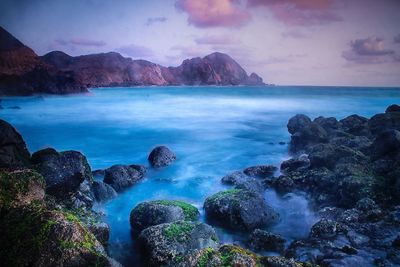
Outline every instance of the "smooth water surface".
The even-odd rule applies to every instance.
[[[257,164],[272,164],[279,166],[280,162],[288,157],[289,135],[286,128],[288,119],[298,113],[303,113],[313,118],[317,116],[333,116],[340,119],[353,113],[368,117],[376,113],[383,112],[388,105],[400,101],[400,90],[392,88],[299,87],[137,87],[133,88],[108,88],[92,89],[90,94],[63,96],[43,96],[2,98],[0,117],[13,124],[24,137],[31,152],[50,146],[60,150],[78,150],[86,155],[93,169],[106,168],[114,164],[147,164],[147,156],[153,147],[162,144],[166,145],[176,152],[178,159],[173,165],[161,170],[150,170],[145,180],[121,194],[116,199],[95,207],[107,214],[105,218],[111,227],[109,250],[112,256],[126,265],[135,266],[139,260],[130,234],[129,213],[138,202],[151,199],[177,199],[184,200],[197,206],[202,213],[202,204],[206,197],[225,188],[220,182],[221,177],[234,171]],[[309,208],[304,197],[291,194],[281,197],[271,190],[265,193],[266,201],[281,214],[281,221],[269,230],[283,235],[289,240],[306,236],[312,224],[318,219]],[[217,228],[220,239],[224,242],[240,242],[244,237]],[[21,109],[9,109],[16,105]]]

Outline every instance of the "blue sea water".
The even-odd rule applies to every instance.
[[[128,266],[137,266],[140,259],[130,233],[129,214],[132,208],[141,201],[152,199],[177,199],[184,200],[198,207],[205,221],[201,205],[206,197],[225,188],[220,182],[222,176],[252,165],[269,164],[279,166],[281,161],[289,157],[287,144],[290,139],[286,126],[288,119],[298,113],[303,113],[313,118],[319,116],[333,116],[340,119],[352,114],[369,117],[376,113],[383,112],[388,105],[400,102],[400,88],[377,88],[277,86],[273,87],[149,87],[92,89],[89,94],[60,96],[4,97],[0,103],[5,108],[0,110],[0,117],[14,125],[23,136],[31,152],[47,147],[53,147],[59,150],[78,150],[86,155],[93,169],[106,168],[114,164],[143,164],[148,166],[147,157],[152,148],[160,144],[167,145],[177,154],[177,162],[162,170],[150,170],[146,179],[121,194],[115,199],[96,207],[105,214],[105,220],[111,225],[111,236],[108,248],[111,256]],[[265,197],[267,203],[275,208],[281,215],[280,222],[268,230],[281,234],[289,240],[307,236],[310,228],[318,218],[309,207],[304,196],[291,194],[279,197],[273,190],[266,190]],[[242,242],[243,236],[218,229],[219,238],[225,243]],[[21,109],[9,109],[16,105]]]

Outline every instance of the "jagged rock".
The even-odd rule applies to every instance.
[[[148,159],[152,167],[158,168],[167,166],[171,164],[172,162],[176,160],[176,156],[168,147],[164,146],[158,146],[152,150],[148,157]]]
[[[142,168],[137,165],[115,165],[105,170],[104,183],[108,184],[116,190],[114,191],[120,192],[125,189],[137,183],[144,178],[145,173]]]
[[[0,168],[21,168],[30,166],[30,154],[26,147],[24,140],[14,127],[5,121],[0,119]]]
[[[58,152],[50,147],[36,152],[32,156],[32,163],[34,164],[34,168],[41,174],[42,174],[46,181],[46,193],[53,195],[59,198],[64,198],[69,195],[77,192],[82,182],[86,179],[90,181],[92,180],[91,168],[90,167],[85,156],[79,152],[75,151],[70,151]]]
[[[169,200],[155,200],[141,203],[136,206],[130,213],[130,223],[133,230],[138,233],[144,229],[152,226],[164,223],[170,223],[182,220],[191,221],[197,220],[200,214],[197,208],[187,203],[181,201]]]
[[[267,251],[273,251],[282,253],[284,250],[285,240],[282,236],[263,230],[259,229],[255,229],[250,235],[249,238],[248,243],[251,248],[256,250],[258,251],[262,250]]]
[[[249,231],[275,222],[280,216],[270,207],[266,204],[263,196],[252,191],[240,189],[232,189],[230,190],[222,191],[207,198],[204,204],[204,208],[208,219],[230,229],[245,231]]]
[[[117,193],[114,189],[114,188],[107,184],[103,182],[99,181],[94,181],[92,185],[92,189],[94,197],[96,201],[101,202],[109,200],[114,198],[117,197]]]
[[[148,260],[150,266],[176,266],[178,263],[183,261],[185,256],[190,252],[192,252],[207,248],[217,248],[219,244],[217,236],[213,228],[206,224],[198,222],[179,221],[177,222],[161,224],[149,227],[142,231],[139,237],[139,241]]]

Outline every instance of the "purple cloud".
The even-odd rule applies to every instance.
[[[292,30],[288,31],[281,33],[281,35],[283,38],[287,38],[302,39],[306,39],[310,38],[310,35],[309,35],[297,30]]]
[[[175,7],[179,10],[185,12],[189,15],[188,20],[189,24],[200,28],[217,27],[239,27],[243,26],[249,22],[251,18],[250,14],[240,3],[240,1],[234,0],[204,0],[200,1],[196,0],[176,0]]]
[[[384,48],[384,44],[383,39],[375,36],[374,36],[363,39],[356,39],[350,43],[351,49],[342,53],[342,57],[349,61],[362,64],[375,64],[386,63],[396,61],[397,56],[393,50],[388,50]]]
[[[133,58],[148,58],[154,56],[154,54],[152,50],[146,47],[138,45],[132,44],[124,46],[123,46],[115,50],[125,55]]]
[[[152,18],[148,18],[145,24],[146,26],[150,26],[156,23],[162,23],[167,21],[168,19],[165,17],[150,17]]]
[[[248,7],[256,7],[263,6],[268,8],[277,19],[290,26],[306,26],[321,25],[339,21],[343,19],[332,11],[335,6],[335,0],[248,0]]]

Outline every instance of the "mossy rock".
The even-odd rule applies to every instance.
[[[139,232],[146,228],[151,226],[156,225],[163,223],[169,223],[182,220],[187,221],[193,221],[197,220],[199,216],[199,212],[197,208],[187,203],[182,201],[172,200],[155,200],[141,203],[136,206],[131,212],[130,217],[130,221],[132,228],[135,232]]]
[[[218,247],[219,243],[217,236],[213,228],[206,224],[198,222],[182,221],[161,224],[149,227],[142,231],[139,237],[139,242],[147,258],[149,266],[176,266],[185,263],[187,255],[195,251],[199,251],[207,247],[216,248]]]
[[[34,203],[20,208],[11,209],[6,213],[1,214],[0,222],[2,226],[0,229],[0,260],[4,266],[109,266],[109,262],[103,247],[76,216],[60,211],[48,210],[43,203]]]
[[[26,169],[24,170],[19,170],[7,172],[8,171],[0,171],[0,209],[5,209],[14,208],[30,204],[34,201],[39,201],[43,200],[44,196],[45,183],[44,179],[41,175],[36,172],[31,170]]]
[[[250,190],[242,189],[231,189],[217,193],[209,197],[205,201],[204,206],[207,217],[210,221],[230,229],[242,231],[250,231],[263,226],[274,223],[278,220],[279,216],[271,207],[267,205],[263,197],[263,195]]]

